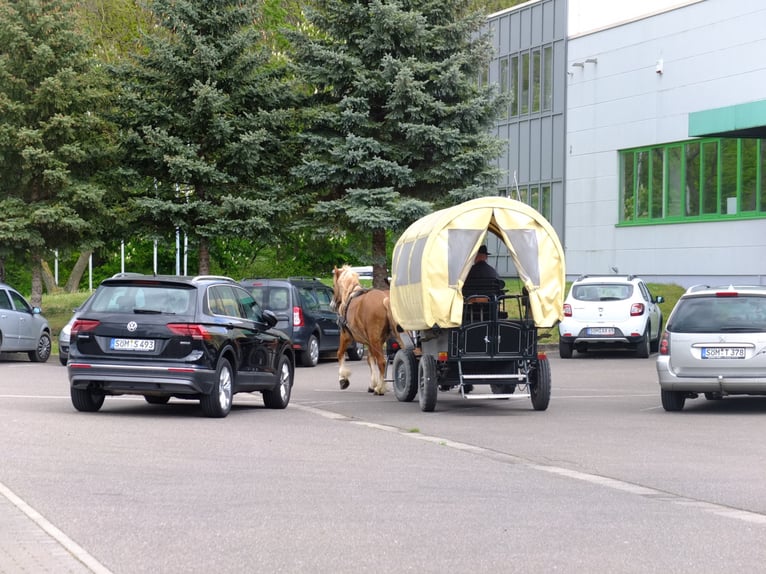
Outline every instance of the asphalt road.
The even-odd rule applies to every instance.
[[[399,403],[391,393],[379,398],[366,392],[369,375],[366,363],[352,363],[351,388],[341,392],[337,383],[337,362],[323,361],[315,368],[298,368],[292,402],[285,411],[266,410],[258,395],[236,395],[231,415],[221,420],[205,419],[195,402],[172,401],[166,406],[149,406],[139,397],[108,397],[99,414],[77,413],[71,406],[65,369],[53,358],[44,365],[30,363],[24,355],[2,355],[0,367],[0,572],[205,573],[396,573],[561,572],[664,573],[763,572],[766,561],[766,440],[766,398],[728,398],[722,401],[690,400],[682,413],[665,413],[660,404],[653,359],[636,359],[624,353],[591,353],[567,361],[551,356],[553,396],[548,411],[534,412],[528,399],[504,401],[464,400],[454,392],[440,393],[435,413],[422,413],[417,402]]]

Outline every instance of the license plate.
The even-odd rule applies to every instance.
[[[745,348],[741,347],[703,347],[701,350],[701,357],[704,359],[745,359]]]
[[[588,328],[588,334],[593,335],[614,335],[614,328],[602,327],[595,328]]]
[[[113,338],[110,343],[110,349],[118,351],[129,351],[150,352],[155,350],[155,340],[137,339],[121,339]]]

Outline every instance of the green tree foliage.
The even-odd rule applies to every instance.
[[[382,285],[386,275],[386,230],[399,230],[437,205],[450,204],[495,192],[497,174],[489,164],[500,153],[502,143],[488,133],[503,102],[494,86],[478,86],[479,73],[487,66],[492,50],[486,39],[477,35],[485,16],[469,9],[467,0],[318,0],[305,10],[310,26],[291,36],[298,73],[315,91],[306,119],[304,161],[294,172],[319,194],[315,213],[340,228],[371,233],[376,286]]]
[[[41,259],[49,249],[77,248],[85,244],[95,244],[110,225],[104,185],[97,176],[107,170],[113,158],[110,126],[100,113],[109,100],[104,79],[97,64],[90,56],[89,47],[82,35],[76,31],[76,18],[72,3],[67,0],[0,0],[0,118],[0,257],[7,256],[26,261],[32,268],[32,302],[39,305],[42,295]]]
[[[129,164],[140,174],[155,181],[136,202],[144,222],[159,234],[180,228],[196,243],[199,273],[210,272],[210,242],[225,235],[256,240],[273,232],[282,214],[293,210],[288,173],[294,153],[291,147],[293,92],[282,61],[273,51],[279,40],[268,30],[253,24],[267,20],[271,26],[281,16],[276,8],[266,15],[258,9],[272,4],[234,0],[156,0],[149,5],[158,26],[141,41],[146,50],[136,54],[133,60],[117,68],[122,84],[119,122],[124,129],[123,147]]]

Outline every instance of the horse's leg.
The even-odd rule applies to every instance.
[[[345,365],[346,351],[351,342],[351,337],[345,329],[341,329],[340,342],[337,354],[337,358],[339,365],[339,385],[341,390],[348,388],[350,384],[349,379],[351,372],[351,370]]]
[[[373,388],[372,391],[376,395],[384,395],[386,390],[385,376],[386,360],[381,343],[376,345],[369,345],[370,350],[369,361],[371,371]]]
[[[368,387],[368,392],[377,394],[376,389],[377,389],[377,385],[376,370],[377,368],[373,352],[369,350],[367,357],[368,366],[369,366],[371,374],[371,381]]]

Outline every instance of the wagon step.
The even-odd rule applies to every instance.
[[[500,394],[488,393],[477,394],[472,392],[468,394],[466,394],[461,391],[461,394],[464,399],[472,400],[481,399],[529,399],[530,395],[527,393],[504,393]]]
[[[507,379],[520,380],[524,380],[528,377],[524,374],[521,373],[517,374],[462,374],[461,378],[465,380],[500,380]]]

